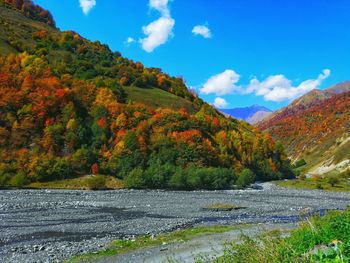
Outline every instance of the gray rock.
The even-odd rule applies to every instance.
[[[272,222],[280,224],[287,223],[296,223],[300,218],[301,211],[308,211],[303,214],[303,218],[324,209],[344,209],[350,201],[350,193],[335,193],[316,190],[286,189],[269,184],[263,184],[263,190],[259,191],[254,190],[206,191],[183,192],[179,191],[147,191],[125,190],[92,192],[88,191],[28,190],[0,191],[0,206],[1,210],[0,221],[0,239],[3,245],[0,251],[0,262],[8,263],[47,262],[62,261],[79,253],[87,253],[106,248],[112,240],[122,238],[131,240],[146,234],[155,236],[161,233],[195,225],[209,225],[250,223],[254,224]],[[246,208],[241,210],[211,212],[200,209],[208,203],[228,203]]]

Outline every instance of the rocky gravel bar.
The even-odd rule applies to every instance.
[[[79,253],[93,252],[106,248],[113,239],[133,238],[139,235],[156,234],[195,225],[219,225],[247,223],[265,223],[288,224],[298,222],[301,217],[317,213],[325,214],[327,209],[345,209],[350,203],[350,193],[328,192],[320,190],[307,190],[282,188],[266,182],[261,190],[195,191],[191,192],[146,190],[142,191],[130,190],[102,191],[42,190],[0,190],[0,262],[61,262]],[[233,204],[246,208],[232,211],[209,211],[201,208],[215,203]]]

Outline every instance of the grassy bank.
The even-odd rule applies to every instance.
[[[226,244],[224,255],[216,259],[215,262],[220,263],[229,263],[242,262],[246,263],[265,262],[273,263],[288,262],[319,262],[323,263],[334,262],[350,262],[350,209],[342,212],[338,211],[329,212],[328,216],[322,217],[317,216],[309,220],[307,220],[296,229],[292,231],[290,236],[284,238],[281,233],[277,231],[266,233],[255,240],[245,236],[242,243],[238,244],[235,242]]]
[[[277,183],[277,185],[285,187],[296,188],[317,189],[330,191],[349,192],[350,192],[350,185],[344,180],[340,181],[340,182],[333,186],[323,179],[317,181],[317,182],[311,179],[299,180],[301,179],[296,179],[294,180],[282,181]]]
[[[118,189],[123,188],[123,183],[122,181],[111,176],[84,176],[82,177],[62,180],[49,182],[37,182],[29,184],[24,188],[37,189],[59,189],[80,190],[88,190],[111,189]]]
[[[93,262],[100,258],[110,257],[119,254],[121,254],[147,247],[155,247],[163,245],[168,243],[175,242],[185,242],[201,235],[206,235],[222,233],[234,230],[241,229],[248,225],[237,225],[235,226],[220,226],[198,227],[179,230],[165,234],[163,234],[153,237],[148,235],[139,237],[134,240],[115,240],[108,249],[95,253],[86,254],[77,256],[67,261],[67,263],[82,262]]]
[[[297,179],[293,180],[280,181],[276,183],[280,186],[295,188],[321,189],[322,190],[334,191],[349,192],[350,190],[350,171],[348,171],[338,174],[334,174],[332,173],[321,176],[313,176],[313,178],[308,179],[302,176]]]

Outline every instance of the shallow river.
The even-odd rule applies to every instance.
[[[96,251],[107,246],[111,240],[118,238],[130,238],[143,234],[155,234],[193,225],[253,223],[273,223],[280,224],[297,222],[302,216],[314,213],[324,214],[326,209],[343,209],[350,204],[350,193],[335,193],[318,190],[302,190],[281,188],[266,182],[263,190],[216,191],[212,192],[207,191],[185,192],[120,190],[95,192],[87,191],[39,190],[26,190],[0,191],[0,262],[60,262],[77,253]],[[201,208],[214,203],[227,203],[245,207],[244,209],[227,212],[216,212],[206,211]]]

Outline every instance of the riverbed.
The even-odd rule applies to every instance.
[[[0,262],[60,262],[76,254],[96,251],[106,248],[112,240],[122,238],[132,239],[139,235],[162,233],[190,226],[201,225],[232,225],[245,223],[254,224],[296,224],[302,217],[317,213],[324,214],[329,209],[345,209],[350,203],[350,193],[328,192],[320,190],[310,190],[283,188],[270,183],[265,183],[262,190],[197,191],[189,192],[178,191],[136,190],[91,191],[49,190],[22,190],[0,191]],[[209,211],[201,208],[214,203],[221,203],[232,204],[245,208],[231,211]]]

